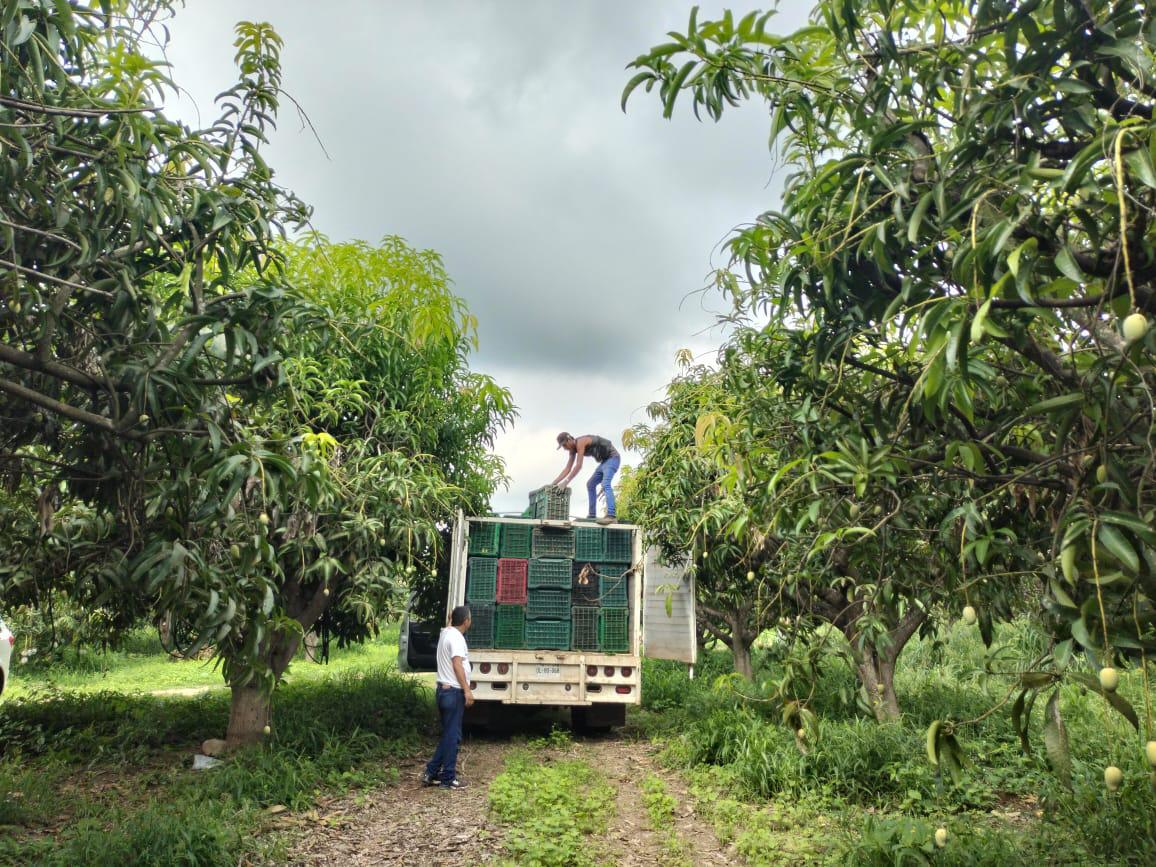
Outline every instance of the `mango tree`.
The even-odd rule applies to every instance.
[[[878,450],[886,446],[899,474],[915,478],[929,467],[962,483],[959,502],[981,516],[1006,515],[1009,497],[1031,518],[996,568],[1036,574],[1045,595],[1043,619],[1054,631],[1053,675],[1024,679],[1026,690],[1054,689],[1076,645],[1108,668],[1122,656],[1153,651],[1156,535],[1151,531],[1153,337],[1146,326],[1156,304],[1151,217],[1155,193],[1151,28],[1134,4],[1109,0],[829,1],[816,4],[813,26],[781,37],[768,32],[771,13],[697,21],[638,59],[623,101],[640,88],[657,92],[668,117],[682,95],[713,119],[741,101],[758,100],[770,110],[771,140],[791,172],[781,204],[735,235],[729,247],[744,278],[722,281],[741,312],[787,321],[801,333],[794,350],[801,369],[816,382],[836,383],[855,370],[869,394],[888,389],[896,399],[879,401],[858,416]],[[965,568],[975,536],[962,536],[958,567]],[[1058,701],[1050,701],[1049,717],[1058,731]]]

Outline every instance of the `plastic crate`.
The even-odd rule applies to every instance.
[[[525,645],[525,607],[521,605],[510,605],[500,604],[495,606],[495,626],[493,647],[501,649],[522,649]]]
[[[599,637],[599,611],[598,607],[573,606],[571,610],[572,640],[572,649],[577,650],[596,651],[600,648]]]
[[[529,589],[550,588],[569,590],[572,582],[572,561],[567,559],[558,559],[543,558],[530,560],[528,570],[528,585]]]
[[[565,520],[569,518],[570,512],[570,489],[557,486],[549,485],[532,491],[529,496],[530,511],[533,518],[552,520]]]
[[[496,590],[498,563],[496,559],[485,557],[470,557],[467,566],[467,574],[466,597],[467,602],[494,602]]]
[[[575,560],[600,561],[605,558],[605,530],[601,527],[586,527],[580,526],[575,528]]]
[[[468,646],[478,649],[485,649],[494,647],[495,623],[495,605],[487,603],[470,603],[470,608],[472,621],[467,640]]]
[[[502,524],[500,544],[500,556],[504,558],[516,558],[529,559],[531,552],[531,536],[532,526],[527,524],[511,524]]]
[[[632,562],[634,557],[633,544],[633,530],[623,529],[605,528],[604,533],[604,554],[601,559],[605,562],[619,563],[624,562]]]
[[[629,649],[629,623],[628,610],[624,608],[612,608],[602,607],[599,613],[599,643],[601,651],[607,653],[626,653]]]
[[[527,588],[528,560],[522,559],[502,558],[497,561],[497,579],[495,601],[499,603],[525,605],[527,598]]]
[[[625,608],[628,604],[628,578],[623,575],[617,576],[603,574],[599,580],[599,596],[602,607],[619,608]]]
[[[525,646],[530,649],[547,649],[566,650],[570,649],[570,643],[571,625],[569,620],[527,620],[525,624]]]
[[[567,529],[540,527],[534,527],[532,533],[532,558],[548,558],[573,559],[575,555],[575,534],[573,529]]]
[[[579,562],[575,561],[572,568],[572,581],[571,586],[572,604],[578,606],[598,607],[600,603],[600,584],[597,564]],[[580,583],[584,571],[586,571],[586,584]]]
[[[529,591],[526,612],[527,619],[569,620],[571,605],[571,596],[569,590],[546,589]]]
[[[469,521],[468,526],[468,554],[473,555],[491,556],[495,558],[498,554],[500,546],[501,524],[494,522],[487,522]]]

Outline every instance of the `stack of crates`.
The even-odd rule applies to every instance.
[[[575,549],[575,531],[567,528],[534,527],[531,534],[531,557],[528,569],[528,591],[525,638],[527,649],[546,649],[569,650],[571,646],[571,591],[572,567]]]
[[[572,573],[571,595],[572,599],[573,646],[575,650],[595,650],[608,653],[620,653],[629,651],[629,584],[633,551],[632,530],[584,526],[576,529],[576,552]]]
[[[471,521],[469,525],[466,600],[472,609],[473,623],[469,637],[470,646],[479,648],[595,651],[619,653],[629,652],[629,585],[633,545],[632,531],[591,526],[564,528],[492,521]],[[531,493],[531,514],[544,519],[567,519],[569,490],[547,487]]]

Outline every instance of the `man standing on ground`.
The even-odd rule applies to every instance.
[[[613,475],[619,470],[621,458],[609,439],[596,435],[584,435],[577,438],[566,432],[557,435],[558,448],[569,451],[569,458],[565,468],[552,484],[566,487],[582,468],[584,456],[588,455],[598,462],[598,466],[587,483],[589,505],[587,519],[596,520],[597,489],[600,482],[607,502],[607,515],[599,523],[612,523],[616,521],[616,505],[612,485]]]
[[[466,605],[454,607],[451,616],[451,625],[442,630],[438,641],[436,697],[441,726],[441,736],[436,750],[421,777],[422,785],[439,785],[444,788],[455,789],[465,788],[466,784],[457,778],[456,767],[458,751],[461,739],[464,710],[475,702],[470,686],[471,671],[465,634],[471,626],[471,611]]]

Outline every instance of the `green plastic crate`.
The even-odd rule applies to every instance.
[[[570,646],[571,623],[567,620],[527,620],[525,626],[525,646],[530,649],[545,649],[568,650]]]
[[[569,518],[571,489],[550,485],[532,491],[529,496],[530,510],[531,514],[534,518],[550,520],[565,520]]]
[[[571,610],[572,640],[572,648],[576,650],[595,651],[599,649],[599,608],[583,606],[573,606]]]
[[[575,528],[575,559],[589,561],[602,561],[605,556],[605,530],[601,527],[586,527],[580,526]]]
[[[605,562],[619,563],[624,562],[632,562],[634,557],[633,544],[633,531],[626,529],[605,528],[604,533],[604,555],[601,559]]]
[[[531,553],[531,536],[532,526],[527,524],[503,524],[500,543],[500,557],[505,558],[528,559]]]
[[[566,590],[548,589],[529,591],[526,612],[527,619],[569,620],[572,599],[568,587]]]
[[[602,607],[619,608],[625,608],[628,604],[628,578],[624,575],[608,575],[603,573],[599,580],[599,596]]]
[[[595,607],[600,606],[600,585],[598,569],[598,564],[593,564],[574,561],[572,569],[572,581],[571,586],[572,604],[576,606]],[[583,584],[579,583],[584,570],[586,570],[587,583]]]
[[[467,568],[466,601],[471,602],[493,602],[495,598],[498,562],[496,559],[485,557],[469,557]]]
[[[572,582],[572,561],[567,559],[558,559],[542,558],[529,561],[528,571],[528,587],[532,589],[549,588],[569,590]]]
[[[608,608],[604,607],[599,610],[599,643],[601,651],[607,653],[626,653],[629,649],[629,623],[628,610],[624,608]]]
[[[534,527],[532,533],[532,558],[544,558],[573,559],[575,555],[575,534],[573,529],[540,527]]]
[[[490,603],[470,603],[471,619],[472,623],[467,638],[469,647],[480,649],[493,648],[495,632],[495,606]]]
[[[494,522],[483,522],[469,521],[468,526],[468,554],[473,555],[479,555],[497,557],[500,547],[501,524]]]
[[[493,647],[501,649],[522,649],[525,645],[525,605],[504,605],[498,604],[495,608],[495,626]]]

